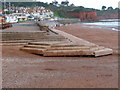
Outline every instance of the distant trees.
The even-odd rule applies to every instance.
[[[71,7],[72,5],[72,7],[76,5],[72,4],[74,3],[70,4]]]
[[[84,9],[84,7],[83,6],[79,6],[80,9]]]
[[[112,6],[109,7],[103,6],[102,7],[103,12],[105,10],[114,10]],[[116,8],[114,9],[118,9],[120,8]]]
[[[115,10],[118,10],[120,8],[115,8]]]
[[[55,1],[51,1],[53,2],[49,4],[55,5],[58,5],[58,1],[54,0]]]
[[[110,6],[110,8],[109,6],[107,10],[113,10],[113,7]]]
[[[55,6],[59,5],[64,6],[68,6],[69,4],[69,1],[65,0],[67,1],[61,1],[61,4],[58,4],[58,1],[54,0],[55,1],[51,1],[53,2],[49,4],[51,5],[55,5]],[[74,4],[69,5],[71,6],[74,6]]]
[[[105,10],[106,8],[106,6],[102,6],[102,10]]]
[[[119,8],[115,8],[115,10],[120,10]]]
[[[69,2],[70,1],[65,0],[67,1],[62,1],[61,4],[63,6],[68,6]]]

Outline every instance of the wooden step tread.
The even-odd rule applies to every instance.
[[[20,49],[23,51],[24,51],[35,54],[43,54],[45,56],[66,56],[73,55],[71,56],[78,55],[93,55],[97,57],[97,56],[108,55],[108,54],[112,54],[112,49],[107,48],[94,51],[88,50],[90,49],[76,50],[48,50],[40,48],[41,49],[35,48],[31,48],[25,47]]]
[[[0,43],[12,43],[25,42],[30,42],[32,40],[11,40],[9,41],[0,41]]]
[[[52,47],[48,45],[26,45],[23,47],[36,48],[43,48],[49,50],[72,50],[85,49],[90,49],[90,47],[84,47],[86,46],[82,47]]]
[[[59,47],[52,47],[49,45],[37,45],[31,44],[33,45],[29,44],[24,46],[24,47],[35,48],[43,48],[49,50],[81,50],[88,49],[93,51],[101,49],[103,49],[105,48],[101,46],[97,47],[90,47],[84,46],[80,46],[66,47],[61,47],[63,46]]]
[[[45,51],[43,55],[44,56],[70,56],[83,55],[94,55],[94,53],[89,50],[83,50],[85,51],[81,50],[47,50],[49,51]]]
[[[112,54],[113,52],[113,50],[109,48],[103,48],[105,49],[101,49],[94,52],[95,53],[95,57],[106,55]]]
[[[69,42],[65,40],[66,41],[50,41],[44,42],[46,41],[40,42],[31,42],[27,44],[36,45],[50,45],[63,43],[67,42],[65,43]]]
[[[37,54],[44,54],[42,53],[46,50],[45,49],[41,49],[31,48],[22,47],[24,48],[20,48],[20,50],[30,53]]]
[[[35,48],[41,48],[46,49],[50,48],[50,46],[42,45],[26,45],[23,47]]]

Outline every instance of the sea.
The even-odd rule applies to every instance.
[[[88,22],[90,23],[86,22],[82,24],[88,25],[83,27],[97,28],[108,29],[112,30],[111,29],[116,31],[120,31],[120,19],[103,19],[101,20],[97,21],[99,22]]]

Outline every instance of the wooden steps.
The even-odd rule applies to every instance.
[[[106,55],[112,54],[113,52],[113,50],[109,48],[105,48],[103,49],[97,50],[94,52],[95,56],[96,57]]]
[[[35,32],[0,32],[0,34],[2,38],[0,39],[2,39],[0,43],[2,44],[2,42],[4,46],[6,44],[7,46],[9,42],[11,46],[13,43],[13,45],[17,43],[27,43],[35,41],[42,41],[40,42],[45,41],[49,41],[47,42],[52,41],[68,41],[65,39],[66,38],[60,35],[54,35],[56,34],[50,35],[46,35],[48,34],[44,31],[39,31]]]
[[[1,35],[2,33],[2,41],[16,40],[30,40],[39,39],[40,36],[44,37],[45,36],[43,31],[38,31],[40,32],[4,32],[0,33]]]
[[[0,43],[2,45],[6,44],[10,45],[14,44],[16,45],[24,43],[29,43],[23,47],[20,48],[20,50],[25,51],[29,53],[35,54],[39,54],[43,56],[81,56],[82,55],[87,56],[93,56],[97,57],[99,56],[108,55],[113,53],[112,49],[106,48],[95,44],[79,38],[64,32],[54,29],[49,29],[48,26],[43,26],[39,24],[40,29],[43,29],[40,31],[33,31],[25,32],[21,31],[17,32],[14,31],[10,32],[1,32],[0,34],[2,37],[2,41]]]
[[[28,52],[34,54],[44,54],[42,53],[46,50],[44,49],[43,49],[39,48],[41,49],[35,48],[31,48],[27,47],[25,48],[21,48],[20,50]]]
[[[87,50],[47,50],[49,51],[45,51],[43,54],[43,56],[72,56],[85,55],[94,55],[91,51]]]
[[[94,56],[96,57],[106,55],[112,54],[112,49],[107,48],[100,46],[97,45],[93,43],[91,43],[87,41],[74,36],[59,30],[54,29],[50,29],[48,26],[41,24],[38,23],[38,25],[42,31],[50,32],[48,33],[50,34],[46,36],[46,43],[43,37],[44,42],[39,40],[39,42],[32,42],[28,43],[28,45],[23,46],[25,47],[20,48],[20,50],[26,51],[26,52],[35,54],[39,54],[43,56],[82,56],[80,55],[89,56]]]
[[[87,56],[94,56],[96,57],[106,55],[112,54],[112,49],[106,48],[101,46],[95,45],[83,45],[71,42],[70,41],[58,42],[52,41],[54,42],[32,42],[28,43],[28,45],[23,46],[25,47],[20,48],[20,50],[26,51],[26,52],[35,54],[39,54],[43,56],[82,56],[80,55],[84,56],[82,55]]]
[[[1,45],[8,45],[6,46],[13,45],[26,45],[26,43],[28,43],[32,41],[33,40],[12,40],[2,41],[1,39],[0,44]]]

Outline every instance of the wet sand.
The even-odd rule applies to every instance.
[[[116,53],[112,55],[95,58],[93,57],[44,57],[37,55],[27,53],[19,50],[20,46],[3,46],[2,50],[3,58],[2,56],[3,68],[3,88],[117,88],[118,86],[118,56]],[[67,26],[64,26],[56,28],[66,32],[81,38],[97,44],[100,45],[111,48],[115,51],[118,49],[118,38],[117,31],[107,30],[103,30],[90,28],[80,27],[80,25],[71,25]]]

